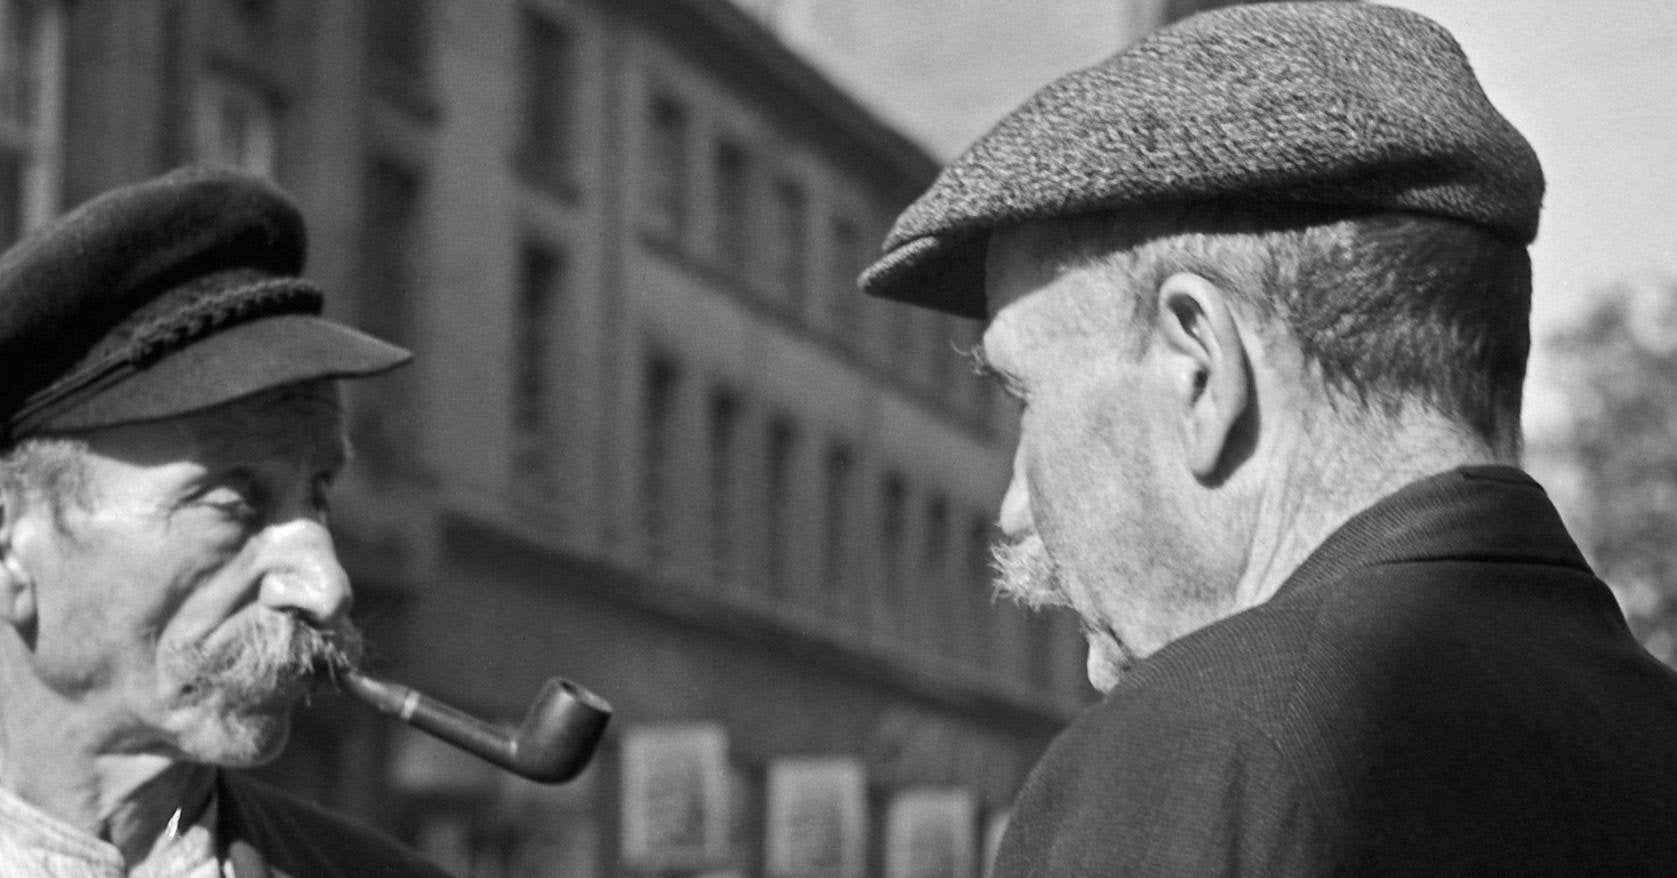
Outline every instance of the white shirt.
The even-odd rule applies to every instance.
[[[145,860],[128,869],[117,846],[86,833],[24,801],[9,790],[0,788],[0,874],[8,878],[233,878],[231,864],[222,864],[217,857],[215,831],[218,807],[214,795],[195,822],[185,827],[177,826],[161,835]]]

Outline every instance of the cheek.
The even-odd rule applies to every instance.
[[[1091,390],[1056,406],[1046,407],[1034,416],[1031,450],[1025,461],[1034,523],[1056,561],[1072,568],[1126,566],[1139,562],[1149,551],[1165,513],[1161,469],[1151,453],[1158,441],[1143,412],[1125,408],[1112,394]]]
[[[192,606],[211,597],[203,587],[226,562],[212,554],[183,552],[169,540],[154,533],[143,536],[79,541],[83,549],[60,556],[39,583],[40,618],[39,634],[47,646],[65,655],[98,652],[141,651],[168,637],[181,621],[194,613]]]
[[[35,584],[36,613],[33,650],[37,672],[44,682],[61,691],[80,691],[98,687],[113,675],[126,639],[133,640],[128,634],[138,627],[122,618],[127,608],[100,578],[89,577],[87,567],[66,558],[40,568]]]
[[[1099,454],[1094,453],[1088,443],[1061,430],[1039,432],[1021,463],[1024,469],[1033,528],[1041,537],[1051,556],[1060,561],[1085,550],[1089,541],[1097,539],[1110,510],[1104,499],[1108,492],[1104,483],[1109,473]]]
[[[225,557],[219,554],[182,553],[182,557],[159,558],[152,585],[154,597],[149,608],[149,623],[157,641],[165,643],[195,643],[204,639],[250,601],[253,590],[238,573],[237,556]]]

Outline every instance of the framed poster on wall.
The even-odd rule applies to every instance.
[[[977,850],[975,797],[969,791],[958,789],[921,788],[902,791],[891,800],[886,823],[885,878],[975,878]]]
[[[866,774],[860,760],[843,757],[805,757],[776,760],[769,765],[767,780],[765,871],[768,878],[862,878],[866,869]]]
[[[730,857],[727,740],[723,726],[714,722],[631,727],[624,734],[622,748],[622,857],[628,867],[647,870],[699,870],[725,865]]]

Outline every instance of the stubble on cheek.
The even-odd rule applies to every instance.
[[[995,586],[997,591],[1032,611],[1058,607],[1073,611],[1088,646],[1087,675],[1091,684],[1102,692],[1109,691],[1138,659],[1136,655],[1111,626],[1097,617],[1092,607],[1083,607],[1072,595],[1040,536],[1034,532],[1020,539],[999,543],[992,547],[992,564],[998,575]]]

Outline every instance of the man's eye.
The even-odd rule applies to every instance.
[[[1012,376],[997,372],[991,372],[992,386],[1005,399],[1022,408],[1029,401],[1025,386]]]
[[[1028,400],[1025,386],[1013,375],[997,369],[984,353],[981,346],[973,349],[969,354],[973,364],[973,373],[981,379],[992,384],[999,389],[1002,394],[1022,406]]]
[[[323,518],[327,517],[331,510],[331,494],[333,479],[331,475],[322,475],[315,479],[311,488],[311,505]]]
[[[207,494],[202,503],[223,515],[242,524],[251,524],[259,518],[259,510],[249,499],[235,491],[221,489]]]
[[[257,495],[254,479],[236,475],[209,487],[201,493],[197,499],[198,504],[213,510],[218,514],[243,526],[253,526],[261,517],[260,499]]]

